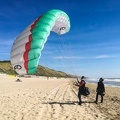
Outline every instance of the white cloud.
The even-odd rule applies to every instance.
[[[93,58],[99,59],[110,58],[115,56],[103,55],[98,55],[100,56],[96,56]]]
[[[53,57],[53,59],[84,59],[84,57],[76,56],[56,56],[58,57]]]

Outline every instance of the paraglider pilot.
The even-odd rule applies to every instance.
[[[78,93],[79,105],[83,104],[82,103],[81,96],[84,91],[85,85],[86,84],[84,80],[85,77],[83,75],[81,78],[81,81],[78,81],[78,85],[76,86],[79,86]],[[78,80],[78,79],[77,78],[77,80]]]
[[[95,103],[97,104],[98,100],[98,95],[102,96],[101,97],[101,103],[103,103],[103,96],[105,95],[105,91],[104,82],[103,84],[104,79],[102,78],[100,78],[98,84],[97,83],[96,94],[96,99]]]

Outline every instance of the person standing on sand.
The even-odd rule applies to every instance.
[[[84,80],[85,77],[83,75],[81,78],[81,82],[80,80],[79,82],[77,78],[78,84],[77,86],[79,86],[78,94],[79,104],[80,106],[82,104],[81,95],[83,94],[86,82]]]
[[[104,79],[102,78],[100,78],[98,84],[97,83],[96,94],[96,99],[95,103],[97,104],[98,100],[98,95],[102,96],[101,97],[101,103],[103,103],[103,96],[105,95],[105,91],[104,82],[103,84]]]

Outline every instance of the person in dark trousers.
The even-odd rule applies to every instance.
[[[79,105],[83,104],[82,103],[81,96],[82,95],[84,91],[85,85],[86,84],[84,80],[85,77],[83,75],[81,78],[81,81],[78,81],[78,84],[79,88],[78,93]]]
[[[104,82],[103,84],[104,79],[102,78],[100,78],[98,84],[97,83],[96,95],[96,99],[95,103],[97,104],[98,100],[98,95],[102,96],[101,97],[101,103],[103,103],[103,96],[105,95],[105,91]]]

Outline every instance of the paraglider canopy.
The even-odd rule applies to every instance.
[[[50,33],[50,31],[52,31],[60,35],[69,32],[70,28],[70,23],[69,16],[64,12],[60,10],[53,9],[44,14],[39,17],[23,31],[16,39],[13,44],[11,51],[11,63],[15,71],[20,75],[31,74],[35,73],[36,70],[38,65],[39,59],[41,55],[41,52],[44,47],[44,43],[45,44]]]

